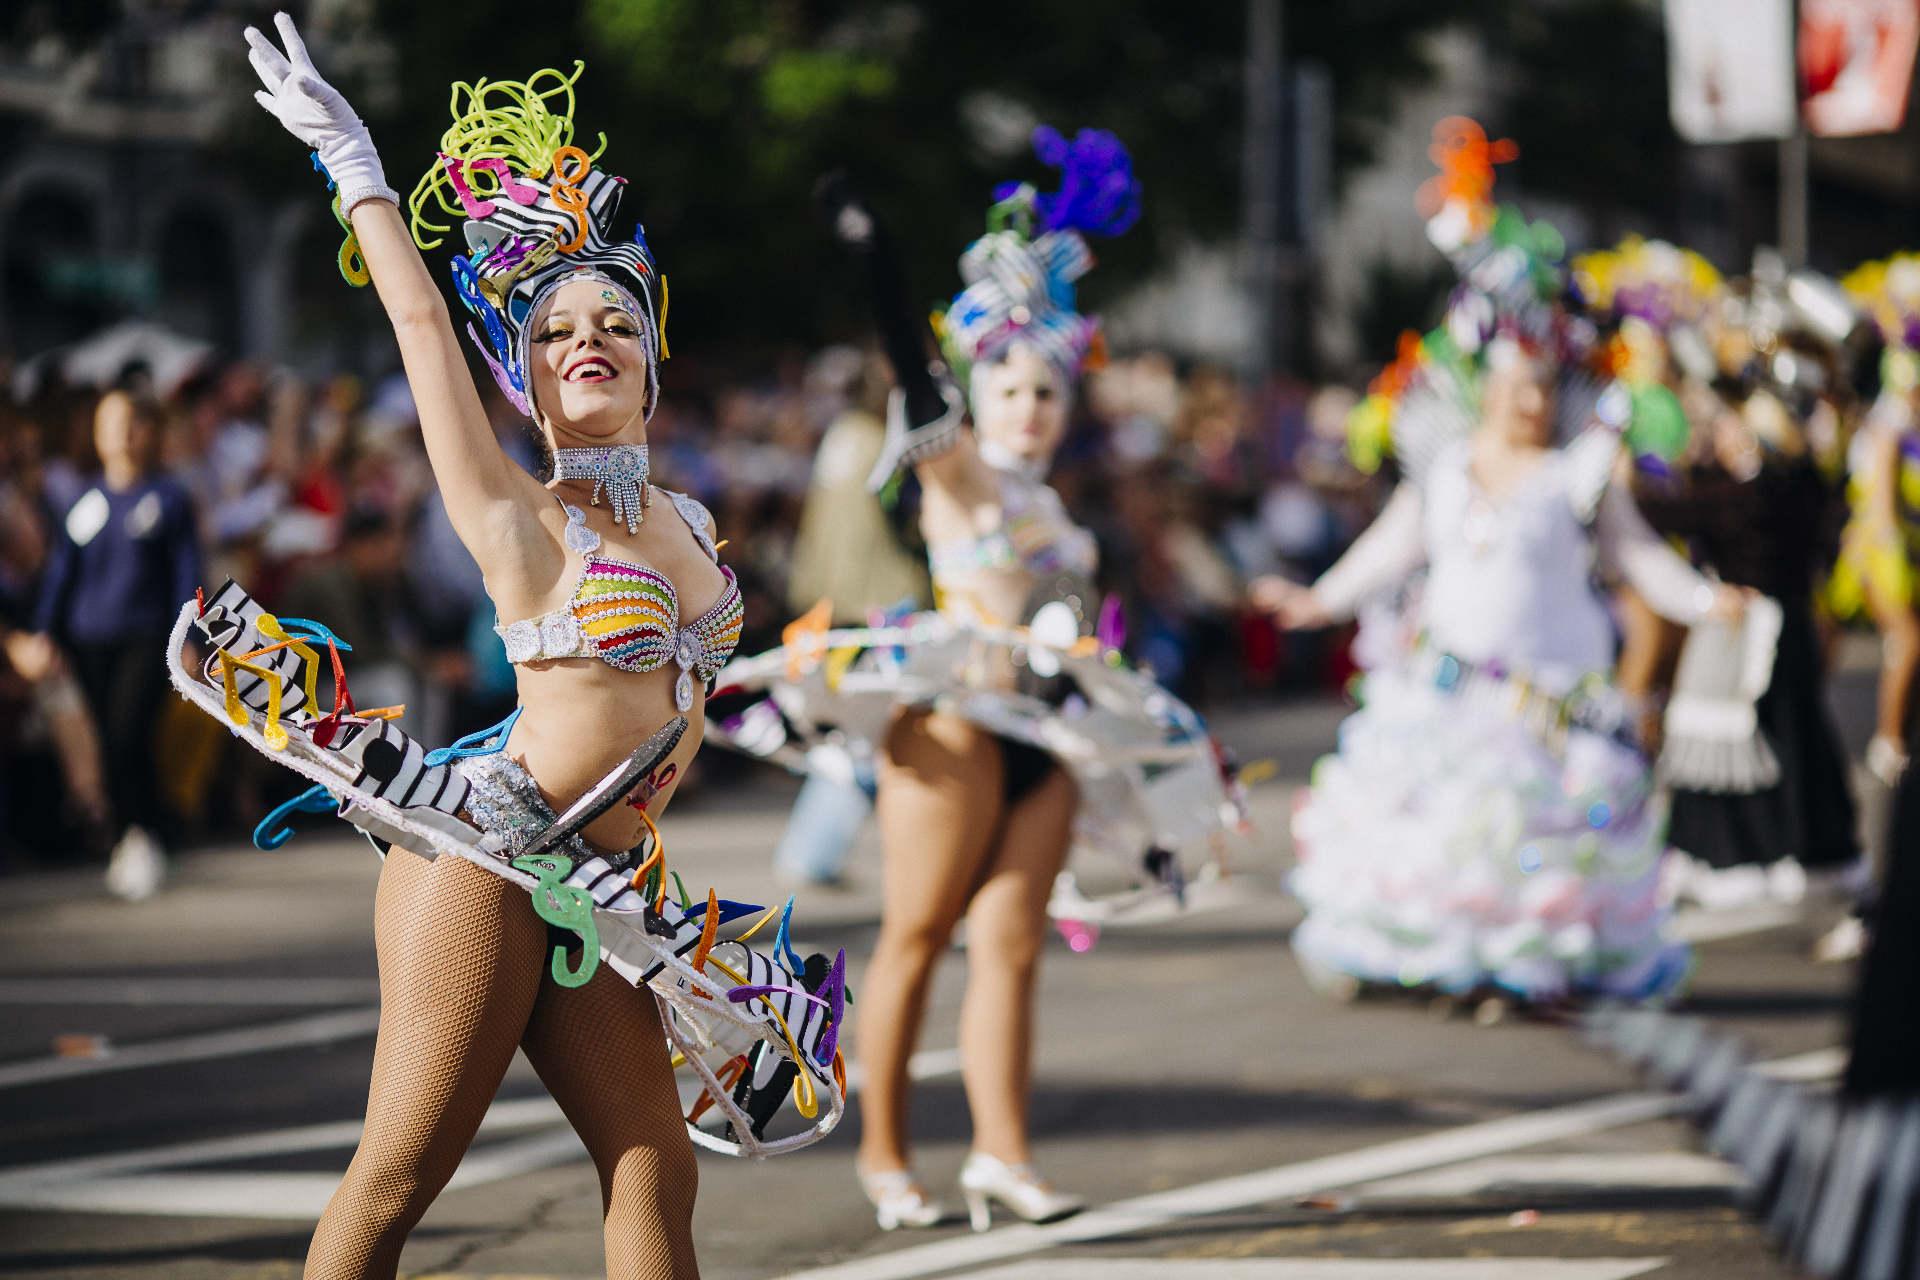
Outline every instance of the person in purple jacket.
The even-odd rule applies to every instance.
[[[179,601],[192,596],[201,579],[200,551],[192,501],[183,485],[157,469],[163,417],[155,401],[116,390],[101,399],[94,416],[94,441],[103,468],[93,484],[69,507],[59,525],[38,602],[34,625],[66,652],[100,731],[117,840],[107,875],[108,889],[131,900],[151,896],[165,876],[164,854],[157,837],[160,814],[155,727],[168,690],[165,666],[151,655],[162,650]]]

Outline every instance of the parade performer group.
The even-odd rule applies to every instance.
[[[786,912],[691,894],[667,860],[660,820],[706,731],[705,703],[718,686],[763,697],[719,730],[732,746],[791,761],[823,737],[877,765],[886,868],[882,932],[860,999],[865,1121],[857,1169],[882,1227],[934,1225],[945,1210],[913,1176],[907,1134],[908,1069],[935,964],[964,917],[970,970],[959,1038],[976,1137],[960,1183],[976,1230],[1000,1208],[1029,1221],[1055,1220],[1082,1207],[1034,1171],[1027,1124],[1035,973],[1053,906],[1098,913],[1063,869],[1077,838],[1124,854],[1129,893],[1179,898],[1193,847],[1241,817],[1234,778],[1196,715],[1119,655],[1116,617],[1094,597],[1095,545],[1043,481],[1098,326],[1074,310],[1073,283],[1093,262],[1082,232],[1118,234],[1139,214],[1128,154],[1110,134],[1035,135],[1042,157],[1062,171],[1059,192],[1006,188],[961,269],[968,282],[942,323],[944,351],[969,391],[892,323],[896,392],[876,489],[909,467],[923,488],[921,516],[941,609],[854,635],[795,625],[783,650],[731,663],[745,612],[710,514],[694,499],[651,484],[646,428],[658,399],[668,292],[642,231],[615,228],[624,185],[574,133],[574,71],[457,85],[437,158],[403,201],[352,106],[316,70],[291,20],[278,14],[279,42],[247,29],[260,104],[311,150],[345,233],[338,264],[348,284],[373,286],[394,330],[437,485],[456,531],[480,565],[520,696],[511,717],[431,751],[397,727],[402,708],[358,708],[348,685],[352,643],[319,620],[275,616],[232,581],[183,602],[167,646],[174,688],[244,741],[314,784],[263,821],[256,842],[284,844],[299,813],[332,812],[364,831],[384,858],[374,909],[382,1007],[363,1139],[311,1242],[309,1277],[393,1275],[408,1233],[455,1171],[515,1051],[522,1048],[586,1145],[601,1175],[609,1276],[693,1276],[694,1144],[733,1154],[769,1155],[823,1138],[840,1119],[846,1088],[840,1040],[850,1004],[844,959],[796,952]],[[452,234],[451,290],[501,394],[529,418],[545,459],[540,478],[514,466],[497,442],[424,257]],[[683,1116],[674,1069],[694,1072],[696,1102]],[[789,1101],[801,1120],[782,1138],[768,1128]],[[1075,949],[1089,945],[1098,923],[1076,920]]]
[[[457,85],[437,156],[406,199],[391,188],[367,130],[279,14],[279,44],[248,28],[260,104],[311,150],[345,232],[338,263],[349,284],[372,284],[393,328],[447,515],[481,568],[520,697],[506,721],[430,751],[397,727],[398,708],[357,708],[347,680],[352,644],[319,620],[275,616],[231,581],[184,601],[168,642],[168,670],[180,694],[313,785],[262,823],[261,844],[284,843],[296,812],[335,811],[384,855],[374,912],[382,1003],[363,1140],[310,1245],[308,1276],[393,1276],[408,1233],[455,1171],[516,1049],[523,1049],[598,1166],[609,1276],[695,1276],[693,1146],[758,1157],[806,1145],[833,1130],[845,1103],[846,958],[798,953],[786,911],[691,895],[667,859],[661,819],[707,731],[726,746],[799,769],[875,775],[883,862],[881,929],[857,1002],[864,1113],[856,1174],[882,1228],[935,1226],[948,1211],[913,1171],[909,1070],[936,965],[964,924],[968,973],[958,1035],[973,1140],[958,1186],[975,1230],[1001,1211],[1045,1223],[1083,1207],[1036,1172],[1029,1129],[1037,967],[1054,921],[1077,952],[1132,906],[1176,903],[1245,810],[1232,767],[1196,713],[1122,656],[1122,611],[1098,595],[1096,543],[1046,482],[1080,379],[1103,345],[1074,288],[1094,263],[1087,237],[1126,232],[1142,201],[1127,151],[1110,133],[1035,131],[1059,187],[1003,186],[960,266],[963,287],[925,332],[880,219],[842,184],[822,187],[833,233],[864,267],[896,383],[873,488],[892,498],[910,475],[938,607],[836,629],[824,600],[765,654],[737,657],[745,606],[710,514],[693,498],[652,484],[646,431],[658,399],[669,292],[642,231],[615,227],[625,185],[574,132],[574,71]],[[1537,1001],[1671,996],[1692,966],[1670,929],[1669,841],[1711,867],[1850,867],[1856,851],[1843,757],[1826,714],[1814,584],[1849,405],[1837,350],[1851,307],[1760,273],[1736,294],[1696,257],[1639,240],[1568,269],[1557,234],[1491,201],[1493,166],[1512,150],[1455,119],[1438,129],[1428,231],[1461,273],[1441,327],[1409,340],[1355,418],[1367,451],[1393,457],[1400,482],[1373,526],[1313,585],[1263,578],[1250,594],[1285,627],[1325,627],[1363,613],[1364,696],[1295,811],[1296,956],[1315,983],[1349,991],[1376,985]],[[1897,261],[1849,282],[1889,340],[1887,391],[1854,446],[1854,512],[1825,602],[1872,613],[1888,639],[1874,770],[1899,779],[1920,633],[1912,592],[1920,269]],[[514,465],[498,443],[425,257],[451,237],[451,290],[501,394],[529,419],[545,458],[539,478]],[[1664,716],[1648,714],[1672,651],[1654,617],[1689,630]],[[685,1068],[697,1099],[684,1114],[674,1071]]]

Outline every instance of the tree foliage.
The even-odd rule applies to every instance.
[[[391,117],[374,122],[397,182],[431,159],[451,79],[519,78],[538,67],[587,60],[577,116],[583,134],[608,133],[608,165],[631,180],[626,216],[641,218],[674,288],[671,331],[677,350],[689,354],[726,345],[801,342],[858,330],[857,294],[813,219],[809,191],[822,172],[843,166],[892,223],[908,254],[913,286],[931,304],[954,291],[957,254],[981,229],[992,186],[1009,178],[1047,179],[1026,145],[1033,124],[1112,129],[1128,143],[1146,187],[1146,218],[1126,238],[1097,246],[1104,268],[1088,280],[1093,301],[1137,278],[1172,244],[1231,236],[1238,217],[1246,11],[1242,3],[1166,4],[1161,0],[1031,0],[1015,7],[881,0],[589,0],[540,8],[489,0],[378,0],[378,27],[398,51],[403,89]],[[1360,0],[1336,6],[1296,0],[1285,4],[1287,57],[1325,64],[1335,82],[1338,167],[1364,162],[1399,88],[1424,76],[1423,37],[1477,7],[1464,0]]]

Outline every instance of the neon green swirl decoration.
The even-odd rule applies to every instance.
[[[555,150],[572,144],[574,133],[575,83],[584,70],[584,62],[576,60],[571,75],[550,68],[537,71],[523,81],[456,81],[451,88],[450,106],[453,122],[440,138],[440,155],[468,162],[467,180],[474,195],[482,200],[499,192],[499,179],[489,171],[471,169],[472,160],[503,158],[520,177],[542,179],[551,169]],[[442,244],[439,233],[446,233],[466,215],[442,158],[437,158],[409,196],[410,221],[415,242],[423,251]],[[588,158],[596,162],[608,143],[603,132]],[[435,215],[445,215],[454,221],[435,222]]]

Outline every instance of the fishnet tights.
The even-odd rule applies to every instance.
[[[382,1003],[365,1125],[359,1148],[314,1234],[304,1274],[310,1280],[393,1278],[406,1237],[454,1173],[519,1046],[588,1148],[600,1175],[608,1280],[697,1277],[690,1229],[698,1171],[683,1126],[658,1014],[651,999],[605,967],[585,988],[564,990],[547,979],[548,937],[519,887],[450,855],[431,862],[396,848],[382,868],[374,916]]]

